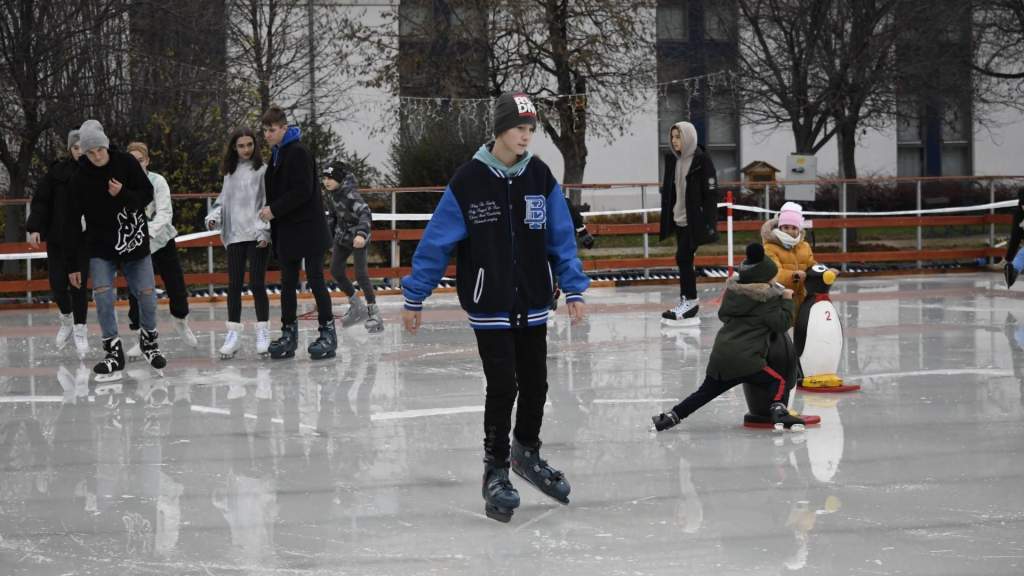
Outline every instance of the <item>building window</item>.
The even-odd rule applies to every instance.
[[[428,2],[402,2],[399,9],[399,33],[402,38],[415,39],[429,39],[434,26],[434,17],[432,4]]]
[[[739,122],[738,115],[730,109],[712,109],[708,115],[707,138],[707,148],[715,165],[719,181],[734,181],[739,180],[739,163],[738,144]]]
[[[921,111],[916,100],[903,100],[898,103],[897,118],[897,176],[906,177],[917,177],[924,174],[924,132]]]
[[[686,1],[676,1],[671,3],[662,2],[658,4],[656,17],[657,23],[657,35],[659,40],[683,42],[688,41],[688,19],[687,15],[688,9]]]
[[[659,145],[665,147],[670,146],[670,131],[672,126],[681,121],[688,120],[686,108],[686,94],[678,89],[673,89],[670,87],[660,100],[659,121]]]
[[[716,0],[704,3],[704,13],[705,35],[708,40],[727,41],[734,39],[738,18],[734,3],[726,0]]]

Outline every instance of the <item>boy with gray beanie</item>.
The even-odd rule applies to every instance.
[[[112,148],[99,122],[90,119],[80,127],[80,146],[85,154],[71,183],[75,202],[69,218],[73,222],[85,217],[86,229],[84,236],[74,225],[69,228],[71,245],[80,246],[89,253],[89,273],[93,279],[93,294],[102,330],[105,359],[94,367],[98,382],[120,380],[125,364],[124,347],[119,337],[115,308],[115,277],[118,267],[123,268],[129,290],[139,302],[141,318],[140,345],[144,357],[158,373],[167,364],[157,344],[155,282],[150,254],[148,229],[144,209],[154,198],[153,186],[136,159],[128,153]],[[70,283],[74,286],[83,286],[81,265],[67,257]]]
[[[29,242],[35,249],[41,241],[46,241],[48,275],[50,287],[60,312],[60,325],[56,339],[57,348],[62,349],[72,337],[79,357],[83,359],[88,352],[87,329],[86,323],[88,304],[88,294],[83,287],[74,287],[69,284],[65,258],[69,256],[76,259],[80,269],[87,270],[89,254],[77,248],[77,244],[67,241],[66,232],[72,227],[81,229],[80,221],[71,222],[70,217],[73,191],[70,183],[78,168],[78,161],[82,153],[79,143],[79,129],[68,132],[67,147],[69,155],[53,163],[32,197],[29,217],[26,224]]]
[[[413,256],[412,272],[401,281],[406,302],[402,323],[414,335],[421,324],[423,303],[440,281],[452,253],[457,251],[457,288],[459,300],[473,328],[486,379],[484,426],[484,469],[482,491],[487,517],[503,522],[509,522],[521,499],[509,479],[509,469],[555,500],[567,505],[571,487],[563,474],[540,457],[540,432],[548,388],[546,332],[556,276],[566,294],[567,308],[574,323],[584,318],[583,294],[590,282],[576,253],[575,230],[562,189],[546,164],[528,152],[538,116],[532,100],[523,93],[506,93],[496,100],[493,118],[495,140],[483,145],[471,160],[458,169],[444,193]],[[515,429],[511,430],[513,405],[517,406]]]

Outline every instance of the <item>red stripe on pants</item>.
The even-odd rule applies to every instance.
[[[775,402],[781,401],[785,393],[786,385],[785,379],[777,372],[770,367],[765,365],[764,371],[777,380],[778,380],[779,384],[778,390],[773,399]]]

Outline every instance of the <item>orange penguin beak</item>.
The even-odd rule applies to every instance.
[[[835,273],[831,270],[827,270],[823,275],[823,280],[826,285],[831,286],[835,281],[837,277]]]

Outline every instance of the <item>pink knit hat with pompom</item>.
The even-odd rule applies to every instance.
[[[802,207],[798,204],[794,202],[786,202],[781,209],[778,222],[779,226],[783,226],[788,225],[803,229],[804,220],[802,212]]]

